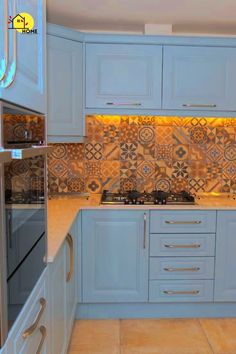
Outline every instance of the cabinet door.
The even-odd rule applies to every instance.
[[[9,6],[8,13],[12,18],[21,13],[28,13],[34,18],[34,29],[37,29],[37,33],[23,34],[14,29],[8,30],[9,38],[9,63],[7,75],[5,80],[0,83],[0,98],[31,109],[40,112],[45,113],[45,49],[46,37],[45,33],[46,27],[46,16],[45,11],[46,7],[45,0],[27,0],[23,2],[20,0],[8,0]],[[15,34],[16,36],[16,60],[14,57],[13,51]],[[12,79],[13,77],[14,79],[11,85],[9,85]],[[16,68],[16,73],[14,78],[14,72]]]
[[[148,214],[144,211],[115,211],[107,210],[105,211],[83,211],[82,222],[83,278],[83,302],[146,302],[148,299],[148,220],[145,220]]]
[[[138,109],[147,108],[161,108],[161,92],[162,70],[162,46],[150,45],[111,44],[110,44],[87,44],[86,49],[86,107],[91,108],[134,108]]]
[[[67,339],[66,318],[66,261],[66,250],[65,246],[63,246],[55,261],[52,265],[50,277],[51,295],[51,354],[61,354],[66,352]]]
[[[215,279],[215,288],[214,301],[236,301],[236,236],[236,211],[219,211],[217,214],[217,223],[216,244]]]
[[[74,320],[77,300],[77,295],[76,297],[77,291],[76,283],[77,275],[77,267],[76,263],[77,255],[77,226],[76,221],[72,227],[67,236],[66,249],[66,318],[67,338],[69,341]]]
[[[236,58],[236,48],[202,47],[180,46],[165,46],[163,60],[163,108],[170,109],[214,110],[236,110],[236,70],[235,66]]]
[[[6,0],[2,0],[1,2],[0,0],[0,14],[1,18],[0,25],[0,80],[2,80],[3,79],[6,68],[7,62],[7,51],[6,44],[8,32],[7,27],[8,18],[7,11],[7,2]]]
[[[51,35],[47,35],[47,69],[48,91],[48,136],[83,136],[83,77],[83,44],[70,40],[57,37]]]

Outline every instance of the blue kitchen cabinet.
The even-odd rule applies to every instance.
[[[216,249],[215,272],[215,289],[214,300],[217,301],[236,302],[236,235],[236,211],[217,211],[217,221],[216,244]]]
[[[77,288],[76,284],[77,274],[76,264],[77,252],[76,248],[77,242],[77,222],[76,220],[66,237],[66,239],[54,261],[50,266],[50,288],[51,312],[50,316],[51,322],[51,354],[63,354],[67,353],[70,338],[75,315],[77,299]]]
[[[48,266],[44,271],[22,309],[22,310],[11,329],[5,346],[1,354],[31,354],[36,353],[47,354],[51,354],[50,347],[50,307],[49,284],[48,285],[49,277],[49,270]]]
[[[161,108],[162,63],[162,46],[155,45],[119,44],[96,44],[90,43],[86,45],[86,108],[118,108],[147,109],[157,109]]]
[[[82,247],[83,261],[82,265],[83,275],[83,303],[122,302],[148,302],[148,255],[149,251],[148,228],[148,213],[144,211],[130,211],[114,210],[96,211],[83,211],[82,220]]]
[[[49,141],[67,141],[71,136],[75,139],[84,135],[83,101],[83,44],[74,40],[71,40],[48,34],[47,37],[47,89],[48,99],[47,103],[48,113],[48,137]]]
[[[236,69],[235,65],[236,59],[236,48],[225,47],[181,46],[164,46],[163,63],[163,109],[210,110],[214,111],[221,110],[236,111]]]
[[[6,14],[4,17],[4,5],[1,4],[0,10],[2,27],[3,33],[0,29],[0,37],[4,34],[7,41],[7,47],[0,39],[0,77],[4,67],[4,63],[8,56],[7,68],[5,76],[0,82],[0,98],[15,104],[43,113],[45,113],[45,97],[46,93],[45,88],[45,65],[46,25],[46,0],[36,0],[21,1],[17,0],[8,0],[8,6],[7,17],[12,16],[13,22],[16,15],[23,13],[28,13],[34,18],[34,25],[33,29],[38,31],[34,33],[23,34],[14,29],[7,29],[13,25],[7,23]],[[5,5],[7,1],[2,1]],[[9,47],[9,56],[7,54]]]

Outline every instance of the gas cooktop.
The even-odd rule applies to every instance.
[[[194,205],[195,201],[194,197],[187,192],[186,191],[182,191],[178,193],[172,192],[167,192],[159,190],[154,190],[150,193],[144,192],[138,192],[137,190],[133,190],[125,192],[112,193],[104,189],[101,200],[101,204],[107,205],[111,204],[118,205],[126,204],[127,205],[183,205]]]

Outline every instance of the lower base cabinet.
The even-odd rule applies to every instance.
[[[50,321],[49,314],[50,302],[48,290],[48,275],[49,267],[47,267],[41,277],[26,303],[21,313],[10,332],[6,345],[2,353],[7,354],[31,354],[35,353],[46,354],[50,354]],[[32,326],[37,322],[37,326],[32,331]]]
[[[66,237],[66,240],[55,260],[50,266],[50,296],[51,310],[50,314],[51,320],[51,354],[63,354],[67,353],[68,346],[69,342],[74,319],[77,300],[77,289],[76,282],[77,276],[75,264],[77,246],[77,223],[75,222]]]
[[[214,302],[236,302],[236,211],[217,211],[217,221],[216,244],[216,250],[215,273],[215,281]]]

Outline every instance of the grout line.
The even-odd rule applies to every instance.
[[[212,352],[212,354],[217,354],[215,353],[210,341],[206,331],[204,329],[199,318],[195,319],[197,320],[201,329],[203,333],[205,338],[206,338],[210,348]]]

